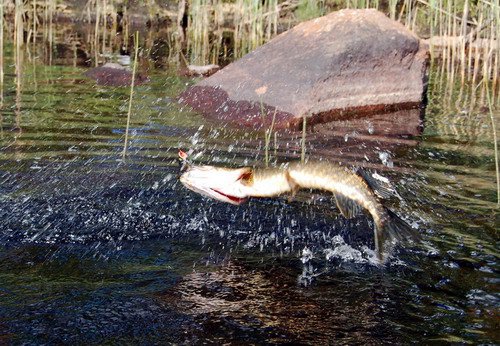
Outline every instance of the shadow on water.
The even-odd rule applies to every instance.
[[[129,89],[98,86],[84,76],[85,68],[25,63],[20,84],[15,83],[14,72],[7,70],[0,140],[0,343],[101,343],[108,342],[169,343],[390,343],[413,342],[420,340],[491,343],[498,339],[498,243],[493,154],[487,116],[474,109],[458,114],[431,97],[424,125],[419,110],[317,126],[307,134],[307,156],[375,170],[392,179],[403,201],[389,200],[386,204],[422,232],[422,245],[397,249],[384,269],[373,265],[372,221],[364,215],[349,221],[341,217],[328,195],[304,191],[291,203],[285,198],[254,200],[239,207],[214,202],[185,190],[177,181],[177,148],[192,149],[196,162],[229,166],[244,165],[264,166],[264,133],[245,128],[221,127],[180,106],[174,99],[191,81],[160,69],[149,71],[150,83],[136,87],[127,161],[121,161]],[[300,134],[277,132],[269,148],[272,165],[301,158]]]

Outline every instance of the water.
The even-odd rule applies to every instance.
[[[447,105],[438,84],[433,83],[423,129],[418,126],[421,115],[403,113],[389,120],[383,116],[352,122],[317,127],[308,136],[308,155],[372,168],[393,181],[402,199],[386,203],[422,233],[422,244],[396,249],[385,267],[374,266],[372,223],[366,216],[347,221],[341,217],[327,194],[303,192],[290,202],[285,198],[255,200],[238,207],[208,200],[183,188],[178,182],[177,148],[190,149],[198,162],[230,166],[264,164],[264,133],[242,128],[221,127],[182,107],[174,98],[192,82],[166,70],[150,70],[150,83],[136,88],[127,160],[121,161],[129,88],[102,87],[83,77],[84,68],[46,65],[25,61],[20,88],[16,88],[13,69],[7,71],[0,140],[0,344],[107,343],[247,343],[370,344],[419,342],[496,343],[500,340],[498,330],[498,224],[491,124],[487,113],[467,110],[459,114]],[[279,134],[270,151],[272,164],[300,158],[300,135]]]

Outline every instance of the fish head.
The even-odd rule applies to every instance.
[[[220,167],[208,166],[189,166],[182,173],[179,179],[182,184],[189,189],[202,195],[224,202],[236,205],[239,205],[245,202],[248,196],[245,192],[245,187],[252,178],[253,173],[252,168],[246,167],[234,169],[229,169]]]

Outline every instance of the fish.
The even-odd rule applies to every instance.
[[[301,189],[320,190],[332,193],[340,213],[346,218],[352,218],[364,211],[371,215],[374,225],[374,235],[375,251],[380,262],[384,262],[386,253],[385,244],[393,241],[418,240],[418,236],[411,227],[402,219],[383,205],[382,198],[398,195],[387,179],[377,174],[370,174],[362,170],[354,171],[345,166],[324,161],[292,162],[279,167],[271,168],[258,168],[248,167],[230,168],[206,165],[194,165],[189,161],[186,153],[180,150],[179,157],[183,165],[179,179],[182,184],[187,188],[206,197],[239,206],[250,198],[269,198],[288,194],[292,197]]]

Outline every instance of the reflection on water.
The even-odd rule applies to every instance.
[[[332,340],[345,343],[356,342],[387,342],[399,340],[390,331],[390,322],[381,318],[382,313],[394,308],[395,302],[388,301],[384,304],[388,291],[392,289],[384,284],[378,275],[369,275],[372,282],[360,277],[356,281],[344,280],[340,277],[330,277],[326,283],[320,281],[314,290],[297,287],[293,270],[281,268],[294,267],[293,263],[280,260],[270,260],[264,265],[252,265],[229,262],[218,271],[206,273],[194,272],[183,277],[181,282],[165,292],[159,294],[159,299],[191,315],[207,330],[215,331],[202,337],[209,342],[218,343],[226,341],[238,342],[251,341],[257,342],[263,338],[271,342],[285,342],[293,340],[298,343],[325,344]],[[347,307],[345,301],[350,301]]]
[[[161,69],[150,70],[150,83],[137,87],[132,111],[129,156],[125,162],[121,161],[129,89],[99,86],[83,76],[86,68],[43,65],[25,60],[20,78],[11,65],[7,67],[0,140],[0,343],[123,342],[154,343],[234,342],[273,343],[290,342],[315,343],[397,343],[423,340],[494,343],[498,339],[496,318],[498,303],[498,227],[491,122],[480,109],[457,109],[441,98],[436,85],[432,84],[430,103],[423,125],[418,110],[316,126],[307,135],[307,155],[376,170],[393,180],[403,200],[386,203],[422,232],[423,242],[419,247],[397,249],[385,269],[371,265],[372,223],[366,216],[344,221],[327,195],[305,192],[289,203],[286,198],[254,200],[240,208],[211,201],[185,190],[177,181],[177,148],[192,149],[197,161],[223,165],[264,165],[264,133],[244,128],[220,127],[176,103],[176,96],[193,82]],[[300,158],[300,134],[278,132],[270,144],[271,163]]]

